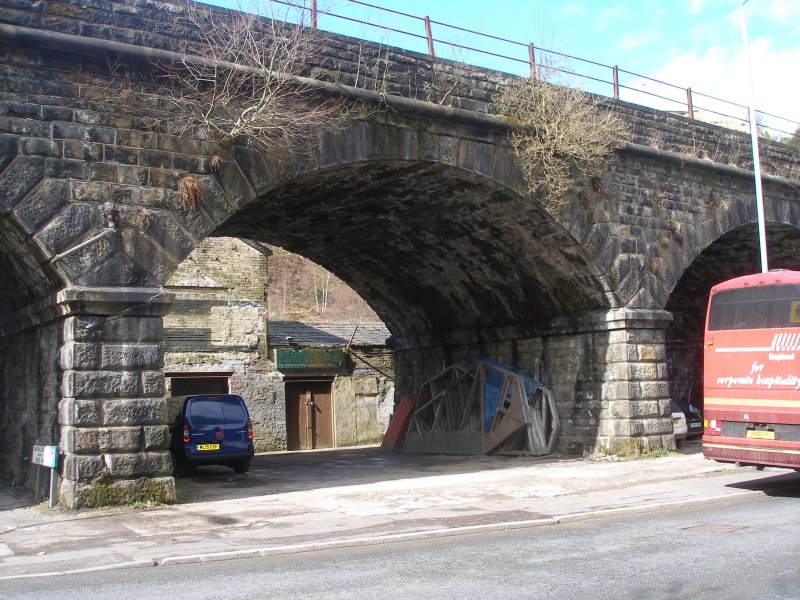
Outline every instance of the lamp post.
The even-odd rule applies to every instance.
[[[745,4],[750,0],[742,0],[740,7],[741,26],[744,50],[747,61],[750,80],[750,98],[749,115],[755,179],[756,201],[761,265],[761,271],[765,273],[769,270],[768,263],[765,224],[759,148],[755,106],[755,90],[753,80],[753,72],[748,39],[745,11]]]

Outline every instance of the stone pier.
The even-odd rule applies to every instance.
[[[175,498],[164,395],[162,318],[170,306],[171,298],[161,289],[84,289],[70,288],[59,294],[59,304],[67,315],[63,320],[63,344],[60,355],[63,385],[63,397],[59,406],[64,479],[60,491],[60,501],[69,506],[105,503],[101,500],[135,498],[172,502]],[[106,499],[97,495],[97,481],[104,483]],[[142,491],[138,478],[148,478],[147,489]]]

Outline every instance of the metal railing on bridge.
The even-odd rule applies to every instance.
[[[306,24],[315,29],[320,28],[320,17],[325,16],[326,30],[429,55],[434,60],[437,56],[458,62],[524,76],[535,76],[543,70],[556,77],[556,82],[574,86],[577,79],[585,91],[665,111],[680,113],[690,118],[719,124],[727,127],[749,129],[749,106],[622,69],[615,65],[609,65],[536,46],[529,42],[521,42],[441,22],[357,0],[339,0],[340,7],[337,11],[320,9],[316,0],[271,0],[272,3],[286,6],[285,20]],[[800,121],[757,110],[758,123],[767,127],[772,136],[791,137],[800,127]],[[380,23],[383,17],[390,19],[391,23]]]

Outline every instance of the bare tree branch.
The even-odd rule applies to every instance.
[[[265,0],[249,11],[226,11],[191,2],[184,15],[187,37],[181,50],[182,59],[174,63],[160,64],[162,75],[171,85],[168,91],[171,104],[168,108],[180,134],[201,127],[207,136],[223,144],[244,143],[268,151],[306,140],[310,128],[336,129],[353,117],[353,109],[341,99],[323,95],[301,78],[311,65],[318,63],[322,44],[317,33],[302,23],[294,24],[284,21],[286,14],[277,14],[278,4]],[[305,7],[298,3],[295,13],[307,16]]]

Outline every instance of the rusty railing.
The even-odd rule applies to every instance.
[[[397,47],[426,54],[435,60],[439,51],[441,58],[514,74],[534,77],[544,69],[549,75],[566,78],[565,85],[574,85],[572,80],[576,78],[582,83],[585,91],[657,109],[683,113],[692,120],[703,114],[703,121],[713,120],[708,115],[719,117],[721,125],[733,126],[737,123],[749,126],[749,106],[625,70],[618,67],[535,46],[529,42],[521,42],[460,27],[357,0],[340,0],[351,14],[318,9],[317,0],[270,0],[297,11],[297,21],[318,29],[321,14],[338,27],[328,28],[331,32],[383,43],[388,36]],[[800,128],[800,122],[758,110],[759,122],[767,124],[772,135],[791,136]],[[434,32],[452,36],[469,37],[475,41],[467,42],[435,36]],[[392,24],[380,24],[374,15],[390,17]],[[380,32],[381,40],[370,39],[369,31]],[[410,23],[411,30],[402,28],[398,21]],[[621,76],[625,77],[627,83],[621,83]]]

